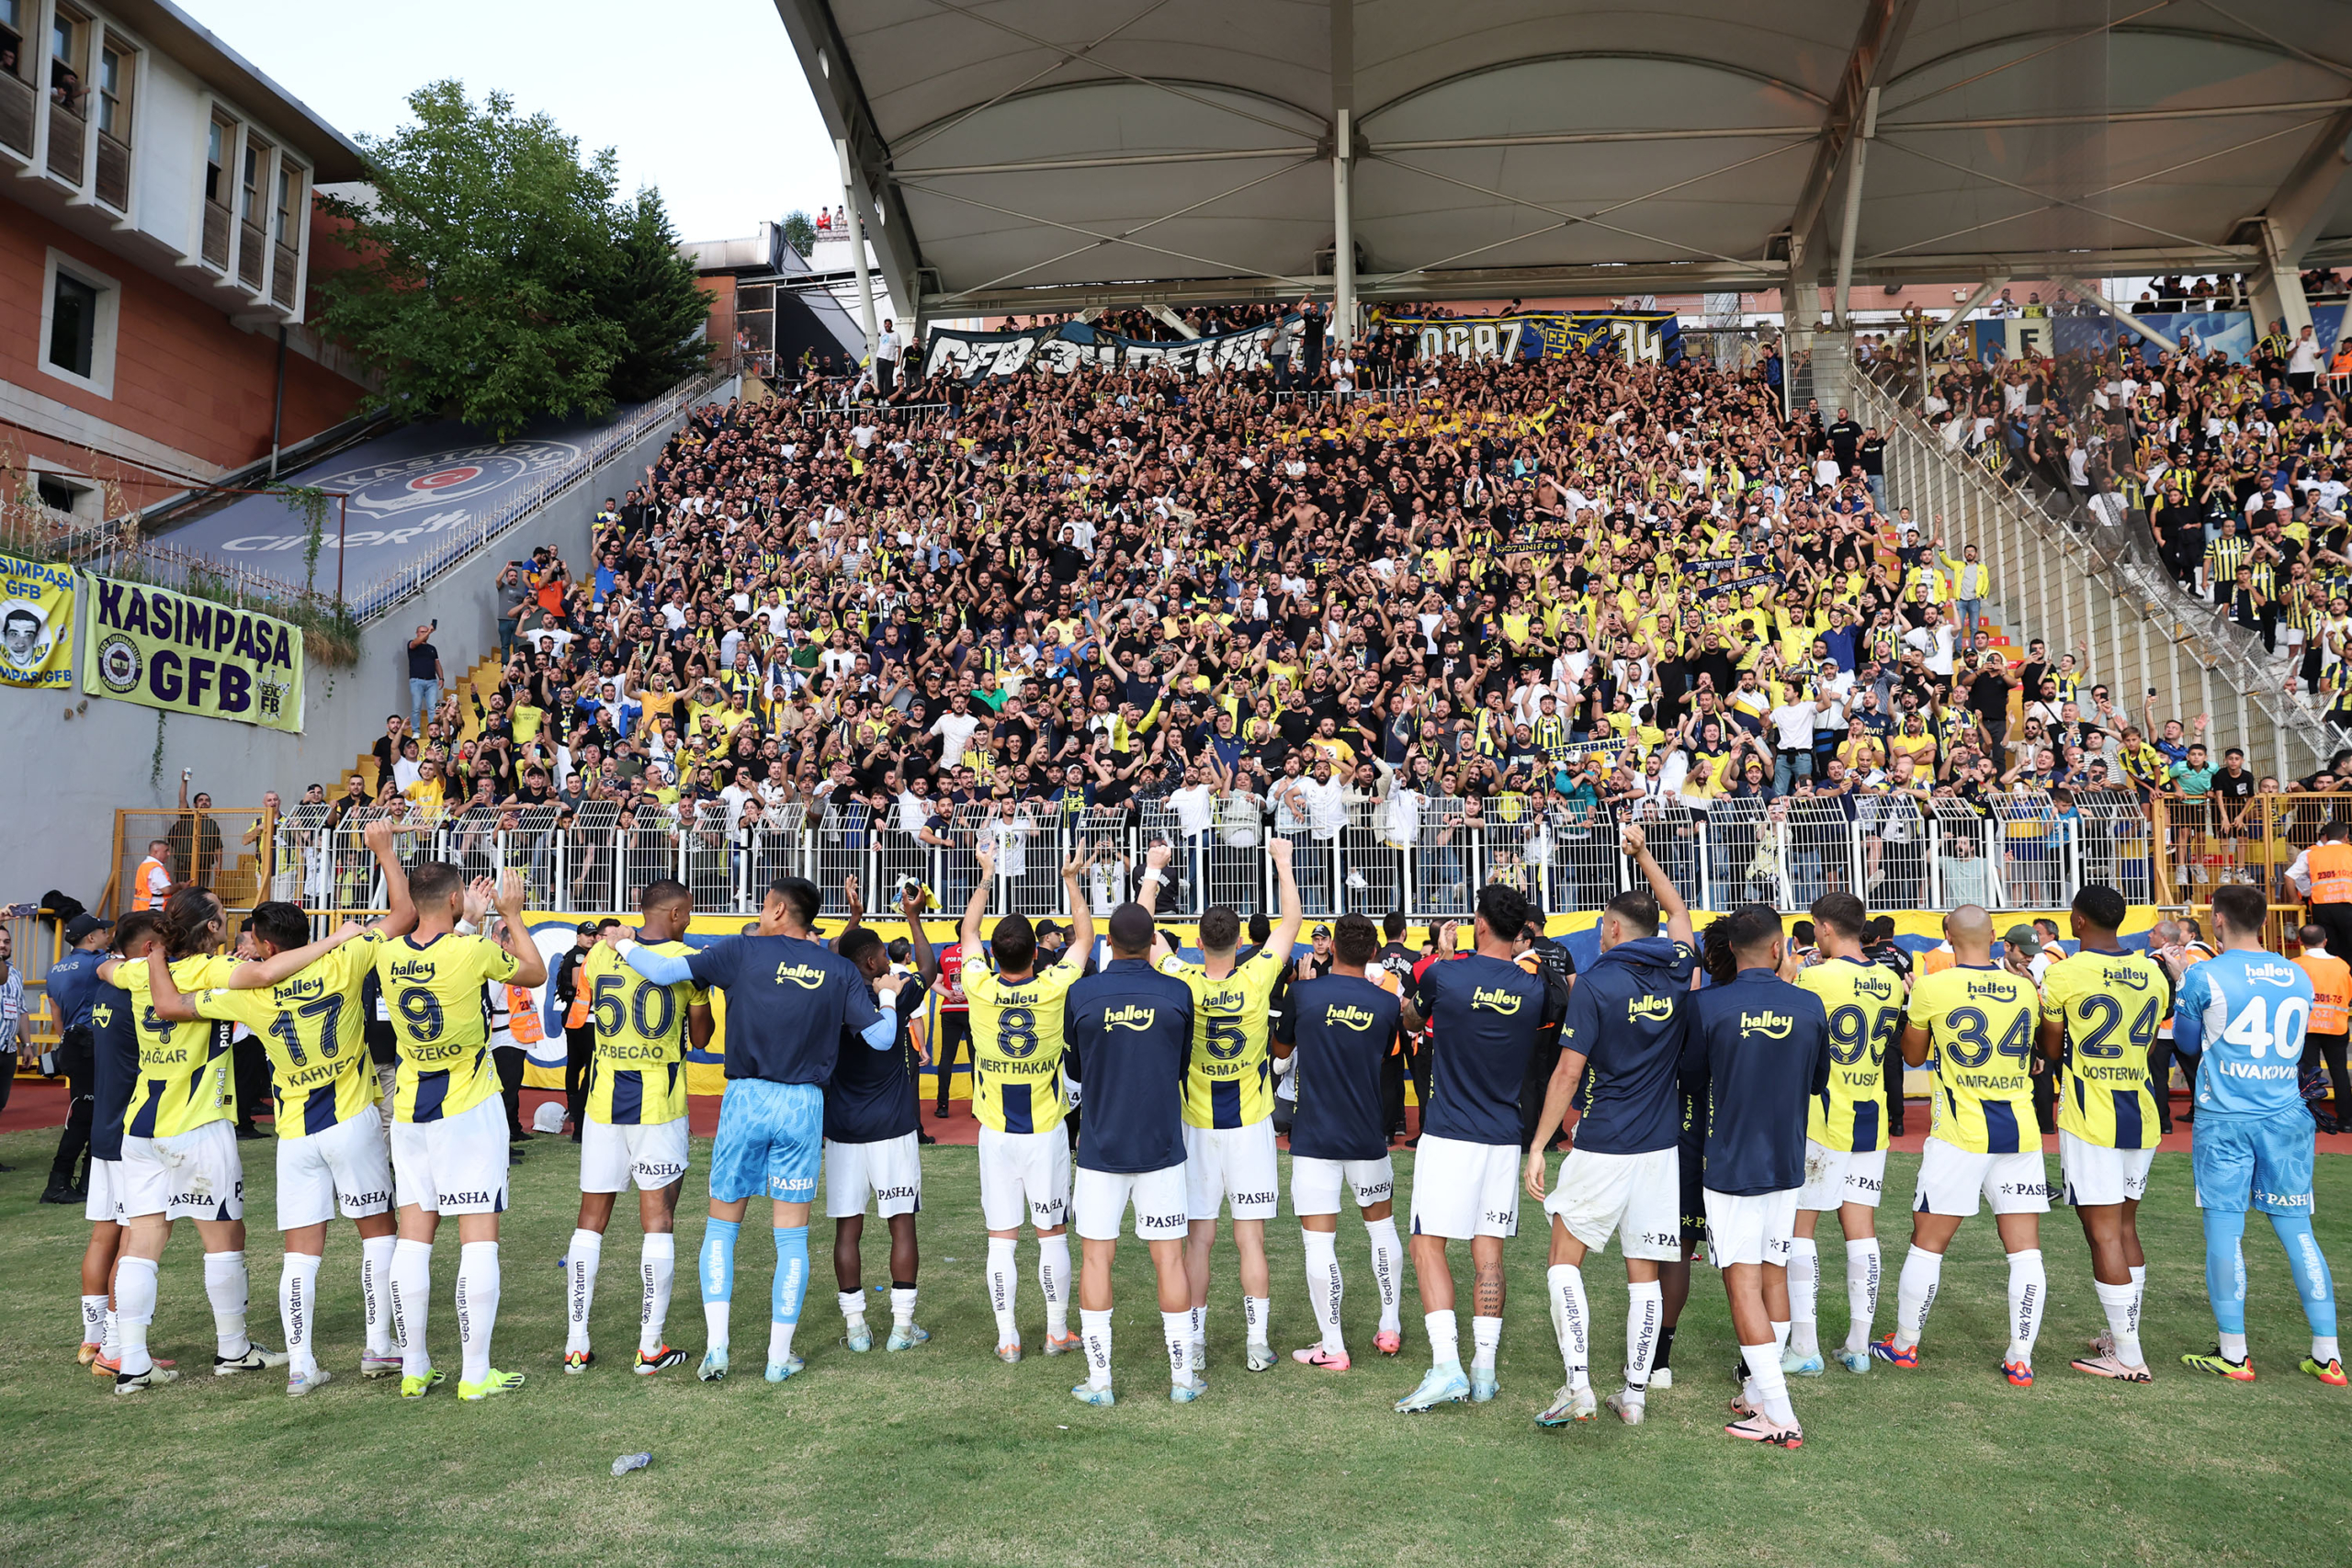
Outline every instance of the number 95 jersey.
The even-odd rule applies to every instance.
[[[1971,1153],[2007,1154],[2040,1149],[2040,1133],[2033,1107],[2030,1075],[2040,999],[2032,981],[1996,965],[1958,965],[1924,976],[1915,986],[1908,1004],[1911,1022],[1928,1028],[1935,1078],[1930,1136]]]
[[[392,1116],[396,1122],[430,1122],[462,1112],[500,1092],[499,1077],[491,1064],[482,984],[511,981],[519,967],[511,953],[487,937],[450,931],[420,944],[410,935],[382,944],[376,964],[399,1055]]]

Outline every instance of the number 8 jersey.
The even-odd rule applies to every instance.
[[[969,1010],[972,1044],[974,1115],[982,1126],[1011,1134],[1042,1134],[1058,1128],[1069,1111],[1060,1082],[1065,1048],[1064,1024],[1069,990],[1084,975],[1084,955],[1076,953],[1021,981],[1008,981],[984,966],[977,954],[967,954],[959,975]]]
[[[451,931],[421,944],[411,935],[382,944],[376,965],[399,1053],[392,1119],[401,1122],[429,1122],[462,1112],[500,1092],[500,1082],[490,1059],[488,1026],[481,987],[485,981],[509,982],[518,970],[514,958],[489,938]]]
[[[1935,1076],[1930,1136],[1970,1153],[2007,1154],[2040,1148],[2040,1134],[2032,1101],[2030,1074],[2040,1000],[2032,981],[1996,965],[1957,965],[1919,978],[1908,1002],[1911,1021],[1929,1030],[1931,1064]]]

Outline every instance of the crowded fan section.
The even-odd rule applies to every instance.
[[[1055,844],[1094,843],[1097,903],[1124,897],[1148,842],[1179,845],[1174,914],[1221,902],[1267,908],[1266,836],[1293,839],[1310,913],[1461,913],[1481,882],[1505,881],[1553,909],[1592,908],[1624,884],[1613,824],[1645,821],[1676,883],[1710,904],[1852,890],[1882,908],[2055,907],[2084,879],[2149,892],[2151,796],[2249,798],[2280,784],[2204,746],[2205,715],[2158,715],[2109,684],[2096,649],[1985,638],[1989,564],[1886,496],[1880,435],[1836,408],[1782,416],[1777,364],[1626,363],[1611,354],[1486,363],[1413,361],[1414,333],[1380,330],[1330,355],[1310,319],[1292,366],[1204,379],[1114,369],[957,381],[920,375],[879,402],[817,376],[694,415],[648,479],[600,514],[592,560],[576,570],[544,548],[502,572],[503,678],[390,727],[375,784],[355,773],[332,818],[377,803],[448,827],[458,859],[488,861],[498,834],[534,836],[534,898],[548,908],[624,908],[644,881],[685,871],[702,907],[756,900],[773,874],[913,876],[953,908],[984,843],[1034,914],[1056,913]],[[2083,365],[1945,370],[1930,411],[1974,441],[2131,461],[2161,513],[2248,497],[2258,558],[2225,529],[2190,565],[2292,594],[2323,629],[2310,572],[2345,570],[2333,406],[2289,414],[2249,369],[2186,363],[2097,380]]]

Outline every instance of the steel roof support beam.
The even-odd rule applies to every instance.
[[[1888,78],[1917,6],[1917,0],[1871,0],[1819,130],[1815,156],[1800,191],[1788,231],[1787,276],[1784,283],[1783,319],[1802,349],[1807,346],[1817,317],[1818,261],[1812,236],[1821,220],[1832,182],[1851,146],[1859,148],[1861,120],[1869,102]],[[1841,270],[1850,282],[1850,265],[1841,261]]]
[[[2255,300],[2257,337],[2274,321],[2283,321],[2290,340],[2312,323],[2299,272],[2314,242],[2341,204],[2352,165],[2346,155],[2352,144],[2352,109],[2347,107],[2330,118],[2265,207],[2261,226],[2263,265],[2257,278]]]
[[[1939,323],[1928,338],[1926,347],[1931,353],[1938,349],[1949,337],[2008,281],[2006,277],[1992,277],[1984,281]]]
[[[826,0],[775,0],[831,140],[847,145],[850,167],[851,204],[863,220],[875,217],[871,237],[887,288],[901,310],[921,320],[921,258],[917,237],[894,178],[888,173],[889,148],[879,133]]]
[[[1332,144],[1331,151],[1334,226],[1332,354],[1339,355],[1355,335],[1356,280],[1351,210],[1354,122],[1354,51],[1353,0],[1329,0],[1329,20]]]
[[[2168,341],[2127,310],[2119,306],[2098,288],[2072,275],[2061,275],[2053,280],[2098,306],[2110,317],[2166,353],[2177,352],[2179,344]]]

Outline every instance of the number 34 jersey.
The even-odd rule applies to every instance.
[[[421,943],[409,935],[381,944],[376,964],[399,1055],[393,1121],[425,1123],[465,1111],[501,1091],[498,1077],[491,1061],[488,1024],[481,987],[486,981],[510,982],[519,967],[512,955],[487,937],[450,931]]]
[[[266,1050],[275,1084],[276,1126],[279,1137],[311,1136],[323,1133],[367,1110],[378,1100],[378,1081],[365,1041],[360,989],[385,942],[371,931],[342,944],[275,987],[206,990],[188,998],[202,1018],[239,1021],[250,1027]]]
[[[1935,1080],[1930,1136],[1971,1153],[2014,1153],[2041,1147],[2030,1076],[2040,1001],[2033,981],[1996,965],[1957,965],[1919,978],[1909,999],[1910,1021],[1928,1029]]]
[[[1273,1110],[1269,1061],[1272,998],[1288,957],[1261,948],[1221,978],[1211,978],[1202,964],[1166,960],[1162,971],[1184,981],[1193,994],[1193,1033],[1184,1085],[1182,1113],[1185,1123],[1200,1128],[1240,1128],[1271,1118]]]
[[[2065,1045],[2058,1100],[2058,1127],[2086,1144],[2129,1150],[2156,1147],[2161,1130],[2147,1063],[2148,1049],[2172,1010],[2171,984],[2161,965],[2143,952],[2103,952],[2086,947],[2050,969],[2044,976],[2043,1019],[2065,1023]]]

